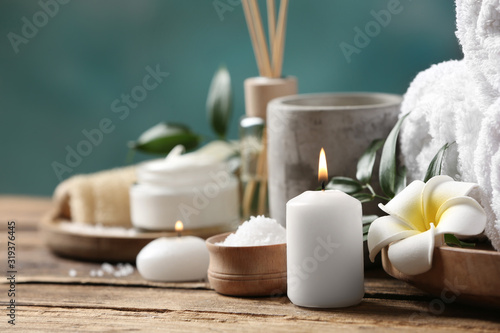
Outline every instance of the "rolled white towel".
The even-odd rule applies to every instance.
[[[400,114],[411,112],[403,124],[401,135],[401,149],[404,163],[407,167],[410,181],[417,179],[422,180],[429,164],[436,153],[445,143],[457,141],[456,131],[457,123],[457,117],[463,113],[455,111],[464,109],[464,98],[467,87],[463,82],[467,82],[469,78],[463,61],[448,61],[434,66],[418,74],[405,95]],[[461,170],[457,169],[459,157],[456,146],[452,146],[446,156],[446,160],[444,164],[444,173],[448,174],[458,180]]]
[[[500,97],[496,102],[490,106],[482,123],[477,146],[474,156],[475,163],[474,168],[478,183],[482,189],[480,200],[483,205],[488,216],[488,221],[485,229],[485,233],[497,250],[500,250]]]
[[[457,30],[456,34],[462,46],[464,58],[477,86],[480,94],[475,96],[477,102],[482,108],[486,108],[492,104],[492,100],[497,99],[500,89],[500,0],[456,0],[457,20]]]
[[[495,248],[500,251],[500,53],[500,0],[456,0],[457,8],[457,36],[463,48],[464,60],[447,62],[436,65],[417,75],[407,91],[402,107],[402,114],[411,113],[404,125],[401,134],[402,155],[409,174],[409,179],[422,179],[429,163],[439,148],[447,142],[457,141],[455,147],[448,152],[443,172],[459,180],[479,183],[481,190],[477,195],[489,217],[485,232]]]

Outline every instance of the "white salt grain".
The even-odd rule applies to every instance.
[[[77,275],[77,271],[75,269],[71,269],[68,271],[68,275],[71,277],[76,277]]]
[[[134,268],[131,264],[127,263],[126,263],[121,270],[123,276],[127,276],[132,274],[134,272]]]
[[[95,270],[91,270],[89,274],[93,277],[102,277],[105,275],[110,275],[116,277],[124,277],[130,275],[134,273],[134,267],[129,263],[119,263],[115,266],[106,262],[101,265],[100,269]],[[76,271],[74,271],[74,276],[76,276]],[[72,276],[71,270],[69,275]]]
[[[101,265],[101,270],[102,270],[108,274],[112,274],[113,273],[115,269],[114,269],[113,265],[110,264],[106,262]]]
[[[235,233],[229,235],[224,242],[215,243],[216,245],[231,246],[257,246],[279,244],[286,243],[286,230],[278,223],[273,219],[262,216],[252,217],[247,221],[240,225]]]

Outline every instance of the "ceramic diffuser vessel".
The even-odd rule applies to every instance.
[[[210,256],[210,262],[208,270],[208,280],[215,291],[221,294],[233,296],[274,296],[286,293],[287,286],[286,243],[280,244],[260,246],[227,246],[217,245],[216,243],[224,241],[230,233],[225,233],[208,238],[206,243]]]

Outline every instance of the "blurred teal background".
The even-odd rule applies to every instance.
[[[104,135],[100,144],[63,178],[126,164],[127,142],[136,139],[142,131],[163,120],[187,123],[192,129],[208,138],[214,137],[205,116],[205,101],[212,76],[221,63],[226,64],[232,76],[235,106],[229,138],[238,138],[238,119],[244,114],[242,81],[258,74],[241,4],[238,0],[98,0],[66,0],[56,8],[53,0],[31,1],[1,0],[0,5],[0,136],[1,143],[0,193],[50,195],[59,181],[52,167],[54,161],[65,164],[66,145],[74,149],[85,137],[82,131],[96,129],[103,118],[110,118],[114,131]],[[370,12],[385,9],[397,0],[313,0],[291,0],[289,10],[287,38],[283,73],[298,76],[300,93],[336,91],[376,91],[404,93],[416,74],[434,63],[462,57],[454,32],[454,1],[418,0],[400,0],[401,13],[392,16],[390,23],[348,62],[339,46],[343,41],[352,45],[356,27],[363,29],[373,18]],[[111,103],[142,83],[148,65],[170,74],[126,116],[112,111]],[[9,38],[9,32],[21,36],[26,20],[33,23],[34,18],[41,26],[35,35],[20,42],[16,53]],[[41,14],[43,4],[47,5],[54,17]],[[224,6],[223,13],[216,11],[215,5]],[[151,156],[136,156],[135,162]],[[265,3],[260,1],[263,12]]]

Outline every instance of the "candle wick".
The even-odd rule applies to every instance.
[[[321,187],[322,191],[325,191],[325,181],[322,181],[321,183]]]
[[[181,237],[181,231],[178,231],[177,234],[178,237]]]

